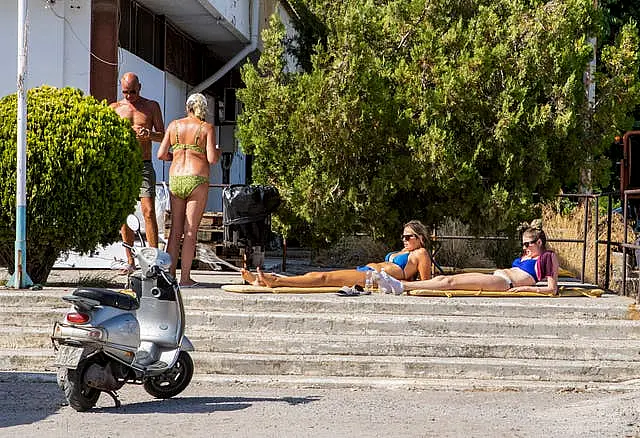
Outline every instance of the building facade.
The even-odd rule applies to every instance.
[[[273,13],[278,14],[291,33],[291,21],[295,11],[282,0],[28,0],[27,27],[28,35],[27,56],[28,60],[27,89],[45,84],[58,87],[72,86],[109,103],[121,98],[117,80],[124,72],[133,71],[139,75],[142,85],[141,95],[160,102],[165,123],[184,115],[184,102],[191,92],[202,92],[210,100],[211,120],[216,126],[218,142],[223,150],[222,164],[211,169],[211,184],[246,184],[250,178],[250,159],[242,154],[235,139],[235,124],[239,106],[235,98],[235,90],[242,86],[239,69],[249,59],[256,60],[262,45],[259,36]],[[0,2],[0,37],[4,43],[1,49],[5,65],[0,71],[0,96],[16,93],[18,0]],[[222,210],[220,189],[212,188],[207,211]],[[168,181],[168,164],[154,158],[154,165],[159,181]]]

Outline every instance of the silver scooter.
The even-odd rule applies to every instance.
[[[148,393],[157,398],[170,398],[182,392],[190,383],[194,369],[193,361],[187,352],[195,349],[185,334],[185,314],[178,282],[167,272],[171,262],[169,254],[156,248],[146,247],[129,247],[132,252],[140,265],[141,270],[130,275],[127,289],[119,292],[96,288],[78,288],[71,294],[62,298],[72,305],[61,321],[55,323],[51,338],[57,352],[55,364],[58,368],[58,384],[64,392],[70,406],[79,411],[86,411],[95,406],[101,391],[111,395],[117,408],[121,405],[115,392],[126,383],[142,384]],[[130,214],[126,224],[137,233],[144,244],[140,230],[140,223],[136,216]]]

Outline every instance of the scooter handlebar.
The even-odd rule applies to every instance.
[[[152,265],[149,270],[148,274],[146,275],[149,277],[154,277],[161,276],[168,284],[172,284],[174,281],[171,277],[167,275],[167,272],[158,265]]]
[[[149,267],[149,270],[146,275],[149,278],[154,278],[160,275],[161,275],[162,271],[158,265],[153,265]]]
[[[166,272],[158,267],[159,273],[168,284],[173,284],[175,281],[175,279],[169,277]]]

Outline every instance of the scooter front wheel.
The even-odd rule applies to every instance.
[[[76,369],[68,369],[64,368],[59,370],[58,375],[58,384],[64,392],[70,406],[74,409],[79,412],[87,411],[95,406],[100,395],[100,390],[88,387],[84,381],[84,371],[90,363],[81,360]]]
[[[189,384],[192,378],[194,370],[194,365],[190,356],[187,352],[181,351],[174,366],[160,375],[147,378],[144,383],[144,389],[151,395],[156,398],[164,399],[173,397],[183,391]]]

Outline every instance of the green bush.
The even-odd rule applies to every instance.
[[[73,250],[84,253],[93,250],[96,246],[111,243],[118,239],[118,231],[127,214],[133,212],[141,183],[141,152],[129,122],[121,118],[104,103],[73,88],[57,89],[46,85],[28,91],[26,203],[27,213],[27,272],[35,283],[44,283],[55,261],[62,252]],[[17,122],[17,95],[13,94],[0,99],[0,238],[0,264],[13,272],[16,216]]]

